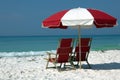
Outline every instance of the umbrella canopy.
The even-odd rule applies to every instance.
[[[112,27],[116,25],[117,23],[117,19],[110,15],[102,11],[94,9],[78,8],[72,8],[74,9],[65,10],[58,12],[50,16],[44,20],[43,19],[42,26],[45,28],[58,28],[65,29],[69,26],[76,27],[78,27],[78,38],[81,38],[80,37],[80,29],[81,27],[88,28],[93,26],[94,24],[96,27],[97,28]],[[80,58],[80,68],[81,66],[81,48],[79,47]],[[81,43],[81,40],[79,39],[79,45],[80,47]]]
[[[87,27],[92,27],[94,25],[98,28],[108,27],[112,27],[117,24],[117,19],[110,15],[102,11],[94,9],[91,9],[87,8],[89,9],[83,8],[72,8],[74,9],[65,10],[58,12],[50,16],[44,20],[43,21],[42,23],[43,27],[56,28],[67,28],[67,26],[72,26],[72,27],[76,26]]]

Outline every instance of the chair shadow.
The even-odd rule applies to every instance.
[[[109,70],[116,69],[114,70],[120,69],[120,63],[117,63],[113,62],[115,63],[110,63],[98,64],[91,64],[92,69],[95,70]]]
[[[86,69],[97,70],[114,70],[112,69],[116,70],[120,69],[120,63],[119,63],[113,62],[115,63],[111,63],[97,64],[91,64],[91,68],[89,68],[87,64],[83,64],[82,67],[82,69]],[[76,65],[75,68],[74,68],[69,65],[63,68],[61,68],[57,67],[58,71],[68,71],[73,70],[80,69],[80,66]],[[48,68],[57,69],[54,67],[50,67]]]

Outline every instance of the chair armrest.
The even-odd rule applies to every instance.
[[[57,55],[51,52],[46,52],[48,56],[49,55]]]
[[[43,58],[46,60],[48,60],[52,58],[52,55],[57,55],[51,52],[46,52],[48,56],[48,58]]]

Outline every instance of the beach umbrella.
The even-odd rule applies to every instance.
[[[66,28],[71,26],[72,27],[76,27],[78,30],[78,37],[79,39],[80,37],[80,28],[90,28],[94,26],[96,26],[96,28],[112,27],[116,25],[117,23],[117,19],[107,13],[104,12],[100,10],[88,8],[82,8],[78,7],[80,8],[76,8],[65,10],[60,11],[54,14],[43,20],[42,25],[42,27],[47,28],[57,28],[66,29]],[[80,68],[81,66],[81,49],[79,46],[80,50],[79,48],[80,58]],[[80,41],[81,43],[80,39],[79,40],[79,45],[81,45],[81,44]]]

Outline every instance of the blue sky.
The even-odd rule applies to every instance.
[[[61,29],[47,29],[41,28],[41,26],[42,20],[43,20],[52,14],[61,10],[75,8],[80,7],[89,8],[93,8],[102,10],[105,12],[110,14],[118,19],[118,23],[119,23],[120,15],[120,7],[119,9],[120,4],[120,0],[84,0],[0,0],[0,36],[9,36],[13,35],[14,36],[18,35],[22,36],[22,35],[26,36],[37,35],[57,35],[55,34],[62,35],[77,34],[77,30],[75,29],[59,30]],[[94,34],[120,34],[120,27],[119,25],[113,28],[109,28],[98,29],[94,28],[88,29],[82,29],[81,32],[83,34],[93,35]]]

